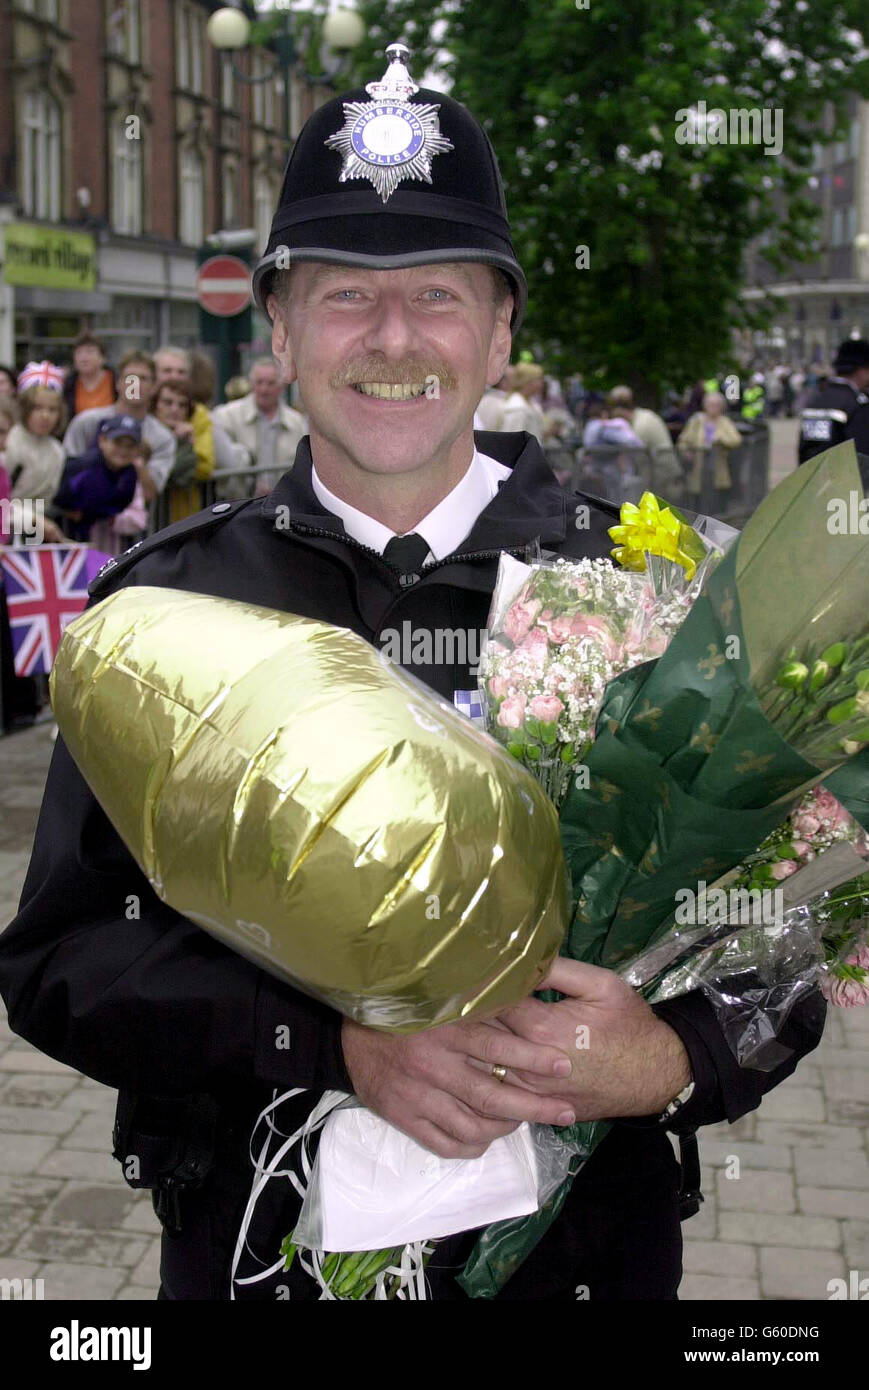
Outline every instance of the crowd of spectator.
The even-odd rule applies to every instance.
[[[100,340],[85,332],[74,343],[71,365],[65,369],[51,362],[30,362],[19,372],[0,365],[0,545],[83,543],[114,557],[149,532],[185,518],[217,501],[266,495],[292,463],[307,426],[304,416],[287,403],[279,365],[269,356],[253,361],[248,376],[230,379],[218,404],[214,367],[206,353],[165,343],[152,354],[135,348],[110,365]],[[776,389],[767,400],[768,376],[754,372],[742,386],[735,402],[711,378],[667,398],[660,414],[636,403],[629,386],[617,384],[606,394],[589,390],[578,373],[561,384],[525,353],[480,400],[474,420],[478,430],[525,431],[539,442],[559,481],[567,488],[591,491],[616,501],[637,500],[647,486],[676,501],[708,505],[712,483],[715,502],[723,502],[731,485],[731,458],[749,424],[767,411],[775,413]],[[789,378],[781,400],[790,409],[798,386],[816,384],[810,374]],[[34,709],[45,701],[44,681],[35,681]],[[33,684],[16,680],[17,698]]]
[[[134,349],[110,366],[101,341],[86,331],[76,341],[68,370],[49,362],[29,363],[21,373],[0,365],[0,496],[18,501],[18,509],[0,509],[0,543],[10,543],[9,516],[20,526],[16,540],[84,541],[114,556],[150,529],[186,518],[215,500],[265,495],[292,463],[307,421],[287,403],[278,365],[270,356],[255,360],[248,376],[231,378],[217,404],[214,367],[206,353],[166,344],[152,353]],[[723,497],[731,483],[729,460],[746,427],[781,413],[797,413],[806,394],[817,386],[823,369],[776,365],[752,371],[726,399],[716,379],[698,381],[679,394],[669,393],[659,413],[636,403],[630,386],[616,385],[607,394],[588,390],[578,373],[561,384],[525,355],[480,400],[474,421],[479,430],[528,431],[541,445],[564,486],[582,487],[591,460],[608,460],[599,482],[616,501],[631,497],[651,478],[656,489],[691,500],[701,493],[701,478],[714,475],[715,492]],[[42,529],[32,525],[38,510]]]
[[[605,393],[586,389],[582,376],[574,375],[562,385],[535,363],[521,362],[508,368],[503,378],[485,393],[476,411],[477,428],[492,430],[527,430],[540,442],[558,479],[573,490],[595,491],[615,501],[636,500],[646,488],[685,503],[712,496],[723,505],[732,486],[730,458],[760,413],[754,405],[756,381],[752,373],[729,401],[719,389],[718,379],[696,382],[681,394],[669,393],[660,413],[636,403],[631,387],[618,384]]]
[[[50,362],[28,363],[20,373],[0,365],[0,500],[17,505],[0,506],[0,543],[83,541],[109,555],[117,555],[148,530],[185,518],[217,498],[235,498],[265,494],[292,463],[298,441],[306,431],[305,417],[287,403],[278,365],[270,356],[255,360],[248,378],[236,377],[226,384],[225,401],[217,405],[215,371],[207,354],[166,344],[152,354],[141,350],[128,351],[114,367],[108,364],[102,342],[85,332],[74,343],[72,364],[67,370]]]

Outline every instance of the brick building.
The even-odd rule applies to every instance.
[[[35,356],[63,361],[77,332],[88,326],[107,342],[111,361],[131,346],[153,348],[162,340],[193,346],[199,338],[194,286],[198,253],[207,236],[220,229],[256,228],[256,252],[265,244],[290,144],[313,109],[334,93],[294,68],[286,91],[274,52],[261,47],[221,55],[205,36],[208,17],[220,5],[203,0],[0,0],[0,362],[21,363]],[[265,320],[254,311],[252,337],[241,361],[266,349],[271,333]],[[265,80],[245,83],[238,73]]]

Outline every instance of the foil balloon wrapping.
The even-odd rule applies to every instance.
[[[536,989],[564,938],[567,918],[567,881],[554,808],[535,780],[494,741],[357,635],[323,623],[242,602],[155,587],[131,585],[83,612],[65,630],[51,676],[51,701],[62,736],[99,803],[162,901],[257,964],[365,1025],[402,1032],[495,1012]]]

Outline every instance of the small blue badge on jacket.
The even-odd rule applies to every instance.
[[[456,709],[468,718],[479,728],[485,729],[485,720],[481,693],[479,689],[469,691],[455,690],[453,696],[453,702]]]

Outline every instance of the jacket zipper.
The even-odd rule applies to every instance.
[[[327,529],[310,527],[303,524],[294,523],[291,529],[300,533],[339,541],[351,547],[374,556],[397,573],[401,573],[397,566],[385,559],[381,553],[370,547],[366,546],[347,535],[339,536]],[[516,556],[527,550],[527,544],[516,547],[477,552],[457,553],[426,566],[421,572],[421,577],[432,572],[436,569],[459,561],[491,559],[498,558],[503,552]]]

